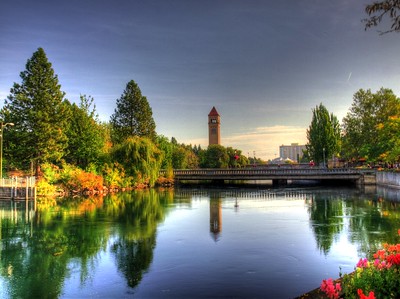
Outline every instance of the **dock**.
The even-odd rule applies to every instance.
[[[22,177],[0,178],[0,200],[36,200],[36,178],[33,176],[29,177]]]

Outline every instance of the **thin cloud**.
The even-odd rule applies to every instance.
[[[234,134],[229,136],[222,136],[221,144],[226,147],[232,147],[241,150],[243,155],[253,157],[254,155],[258,158],[265,160],[273,159],[279,156],[279,146],[284,145],[289,145],[292,143],[298,143],[302,145],[307,143],[306,134],[306,128],[295,126],[289,126],[275,125],[277,126],[261,127],[257,127],[252,130],[238,134]],[[182,143],[196,145],[200,144],[205,149],[208,147],[208,139],[202,138],[197,139],[183,140]]]
[[[240,149],[244,155],[255,156],[264,160],[273,159],[279,156],[279,146],[284,145],[289,145],[293,143],[305,144],[307,140],[306,137],[306,128],[303,127],[275,125],[277,126],[261,127],[255,128],[254,130],[237,135],[233,135],[221,139],[225,146],[231,146]]]

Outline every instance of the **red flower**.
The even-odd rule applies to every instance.
[[[387,259],[388,263],[390,263],[396,265],[400,265],[400,253],[396,253],[398,254],[393,254],[388,256]]]
[[[372,256],[376,259],[384,260],[385,259],[386,251],[384,250],[379,250]]]
[[[373,291],[370,292],[368,296],[364,295],[362,289],[358,289],[357,292],[359,296],[360,299],[376,299]]]

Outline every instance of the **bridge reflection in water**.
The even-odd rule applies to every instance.
[[[236,169],[210,169],[180,170],[173,170],[174,180],[178,182],[187,181],[217,181],[222,182],[227,181],[270,180],[276,185],[287,184],[288,181],[303,180],[324,181],[322,180],[339,181],[345,181],[360,185],[368,185],[376,183],[376,171],[372,169],[338,168],[331,168],[333,169],[314,167],[297,167],[260,167]],[[160,174],[165,176],[165,171],[161,171]]]
[[[239,211],[240,200],[244,200],[248,199],[252,201],[271,201],[279,199],[285,200],[302,201],[312,203],[314,195],[312,192],[307,192],[304,190],[291,190],[287,189],[275,190],[260,190],[252,191],[248,189],[241,190],[241,189],[225,191],[221,190],[211,190],[175,189],[175,198],[189,198],[192,200],[200,200],[204,199],[209,200],[209,214],[210,234],[212,239],[216,242],[218,242],[221,236],[222,230],[222,216],[223,203],[231,203],[235,211]]]

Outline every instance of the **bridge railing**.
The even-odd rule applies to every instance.
[[[371,169],[339,168],[324,168],[320,167],[306,168],[247,168],[213,169],[177,169],[173,171],[174,176],[203,176],[224,175],[237,176],[244,175],[252,176],[255,175],[274,175],[278,174],[283,175],[289,175],[312,174],[316,175],[321,174],[362,174],[375,173],[375,170]],[[165,175],[166,171],[161,169],[160,175]]]
[[[4,178],[0,178],[0,187],[14,187],[18,188],[25,187],[35,187],[36,185],[36,178],[33,176],[29,176],[31,177],[18,177]]]

